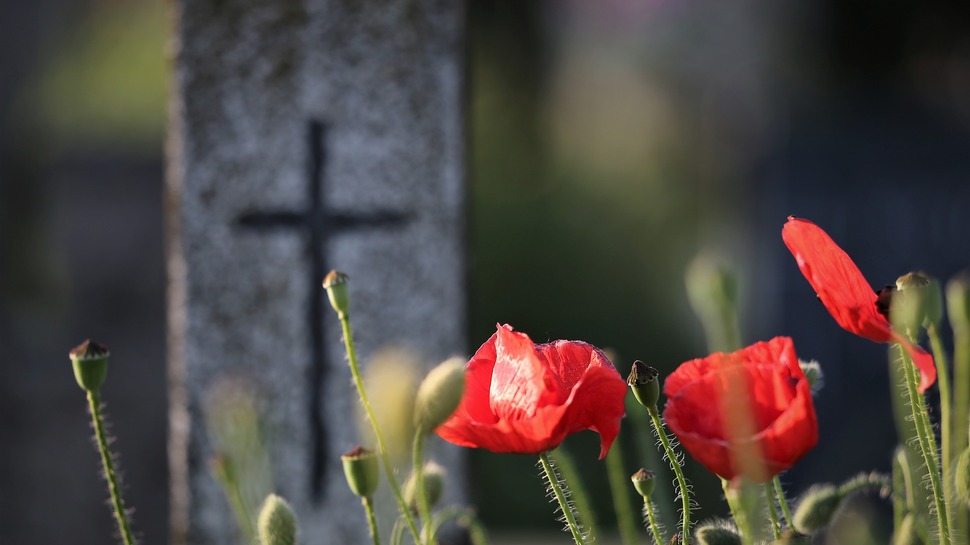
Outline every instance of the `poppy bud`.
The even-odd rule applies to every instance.
[[[827,485],[815,485],[805,492],[793,516],[792,524],[801,534],[811,534],[827,526],[842,500],[843,496],[835,486],[826,484]]]
[[[445,422],[455,411],[459,405],[464,394],[465,382],[465,363],[463,359],[455,357],[449,359],[432,369],[419,386],[415,400],[414,413],[414,423],[420,432],[429,433]]]
[[[737,529],[733,524],[722,520],[714,520],[702,523],[697,529],[694,536],[699,545],[740,545],[742,541]]]
[[[818,393],[824,385],[824,375],[820,365],[816,360],[804,361],[799,359],[799,365],[808,382],[813,395]]]
[[[444,468],[436,463],[432,462],[427,462],[422,470],[425,489],[425,493],[429,506],[432,507],[439,501],[443,493],[446,472]],[[411,473],[404,485],[403,490],[403,495],[406,503],[412,511],[417,512],[419,503],[417,488],[417,481],[415,474]]]
[[[281,497],[271,493],[265,499],[258,518],[258,531],[261,545],[294,545],[296,541],[297,527],[295,515],[287,502]]]
[[[635,360],[627,381],[636,398],[641,404],[649,409],[655,409],[660,395],[659,373],[655,368],[648,366],[639,360]]]
[[[966,271],[952,279],[947,283],[946,292],[948,314],[951,326],[955,331],[958,330],[966,332],[970,332],[970,271]]]
[[[911,331],[916,331],[925,324],[938,325],[942,317],[942,296],[938,282],[925,274],[920,272],[912,272],[897,278],[896,287],[897,291],[892,301],[891,317],[894,322],[903,324]]]
[[[376,455],[358,445],[355,449],[341,456],[344,472],[350,489],[358,496],[368,498],[372,496],[378,485],[379,473],[378,461]]]
[[[641,468],[631,476],[631,480],[635,489],[645,499],[649,499],[655,487],[655,474],[651,471]]]
[[[956,460],[955,469],[955,491],[960,501],[966,505],[970,506],[970,448],[966,448]]]
[[[86,391],[97,392],[105,380],[110,353],[107,347],[86,339],[85,341],[70,351],[69,356],[71,360],[76,380],[79,386]]]
[[[323,288],[326,289],[331,305],[340,316],[345,316],[349,314],[349,293],[348,286],[349,276],[335,270],[331,270],[325,277],[323,281]]]

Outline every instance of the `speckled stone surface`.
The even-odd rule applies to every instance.
[[[465,164],[464,57],[465,8],[462,2],[434,1],[317,0],[261,2],[246,0],[185,0],[174,2],[171,49],[173,70],[168,149],[167,220],[169,255],[170,462],[173,481],[173,543],[226,544],[239,542],[229,508],[208,467],[213,451],[202,414],[208,390],[225,376],[241,377],[254,385],[267,432],[275,489],[292,503],[308,543],[369,543],[363,512],[343,480],[339,456],[359,442],[352,417],[357,403],[342,347],[339,324],[326,304],[322,324],[311,321],[312,282],[311,236],[293,225],[250,229],[239,219],[259,211],[301,211],[310,207],[308,184],[320,183],[320,202],[333,216],[390,213],[404,219],[388,226],[322,231],[324,265],[350,274],[354,334],[362,361],[386,345],[404,346],[419,354],[426,367],[465,350],[464,236]],[[313,501],[309,403],[314,327],[323,328],[325,369],[319,408],[326,424],[324,487],[317,502]],[[451,468],[450,500],[463,496],[460,451],[435,445],[439,459]],[[315,150],[306,129],[312,121],[325,125],[324,150]],[[315,152],[325,161],[319,180],[311,181],[309,164]]]

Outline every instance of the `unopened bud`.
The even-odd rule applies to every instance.
[[[824,376],[820,363],[814,360],[807,361],[799,360],[799,365],[808,382],[813,395],[817,394],[822,388],[824,385]]]
[[[655,474],[651,471],[641,468],[631,476],[631,480],[636,491],[645,499],[649,499],[651,496],[655,488]]]
[[[436,463],[432,462],[427,462],[422,471],[425,489],[425,494],[429,507],[433,507],[439,501],[443,494],[446,472],[444,468]],[[416,475],[412,472],[403,486],[403,495],[406,503],[414,512],[418,512],[419,500]]]
[[[465,363],[463,359],[455,357],[447,360],[431,370],[419,386],[415,400],[414,413],[414,423],[420,433],[431,433],[451,416],[458,407],[464,394],[465,380]]]
[[[345,274],[332,269],[325,277],[323,281],[323,288],[326,289],[331,305],[340,316],[345,316],[349,314],[349,294],[348,285],[349,277]]]
[[[912,332],[916,332],[924,325],[938,325],[942,318],[942,296],[939,284],[936,280],[921,272],[910,272],[896,280],[896,293],[892,300],[890,313],[893,322],[905,326]]]
[[[271,493],[265,499],[258,518],[258,531],[261,545],[296,545],[297,525],[295,516],[289,504],[281,497]]]
[[[699,545],[740,545],[742,541],[737,529],[734,525],[726,521],[720,520],[713,520],[702,523],[696,530],[694,535],[696,540]]]
[[[947,282],[946,293],[948,313],[950,324],[954,331],[966,332],[966,334],[970,334],[970,271],[965,271]]]
[[[85,341],[70,351],[69,355],[73,368],[76,381],[82,389],[92,392],[98,392],[106,377],[108,361],[110,354],[109,350],[104,346],[86,339]]]
[[[377,456],[372,452],[358,445],[355,449],[341,456],[345,477],[352,492],[358,496],[367,498],[371,497],[377,488],[379,477],[379,469]]]
[[[843,496],[835,486],[826,484],[827,485],[816,485],[805,492],[794,513],[792,524],[801,534],[811,534],[827,526],[842,500]]]
[[[635,360],[627,381],[636,398],[641,404],[649,409],[655,409],[660,395],[659,373],[656,369],[645,364],[639,360]]]

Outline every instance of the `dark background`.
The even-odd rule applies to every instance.
[[[970,9],[951,2],[795,1],[600,1],[522,2],[470,1],[470,353],[503,321],[539,340],[578,338],[612,350],[621,374],[638,357],[668,373],[681,361],[706,354],[702,330],[687,304],[682,271],[699,251],[718,255],[742,275],[742,336],[746,343],[780,334],[792,335],[801,357],[821,360],[828,384],[816,400],[822,436],[818,447],[783,478],[795,494],[815,481],[841,481],[862,470],[887,469],[894,443],[885,348],[841,331],[818,303],[781,242],[780,229],[789,213],[815,220],[843,246],[875,286],[920,268],[945,280],[970,264]],[[104,543],[113,532],[81,394],[69,370],[67,350],[89,336],[113,349],[105,395],[137,529],[146,545],[166,542],[167,504],[162,151],[166,81],[166,7],[155,1],[20,1],[0,3],[0,378],[0,540],[1,544]],[[473,452],[471,474],[482,515],[494,530],[556,527],[532,458]],[[593,434],[581,434],[566,441],[594,492],[606,491]],[[688,470],[701,504],[699,519],[726,512],[716,480],[688,460]],[[623,436],[630,474],[638,467],[629,418]],[[601,527],[609,528],[610,512],[600,510]]]

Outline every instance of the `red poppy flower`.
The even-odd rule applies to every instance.
[[[812,222],[790,216],[782,231],[784,242],[794,256],[801,271],[815,291],[821,301],[839,325],[849,332],[880,343],[897,342],[909,353],[920,373],[919,392],[923,392],[931,386],[937,377],[932,356],[892,329],[890,322],[877,308],[878,296],[851,259],[824,231]]]
[[[484,448],[493,452],[537,454],[555,448],[570,434],[587,429],[599,432],[601,445],[600,460],[604,457],[617,435],[624,412],[626,383],[600,349],[583,342],[560,340],[536,346],[525,333],[514,332],[509,325],[497,326],[497,332],[481,346],[466,366],[466,383],[464,396],[456,412],[435,431],[444,439],[460,446]]]
[[[791,466],[816,444],[818,439],[817,421],[808,381],[799,366],[792,341],[789,337],[777,337],[769,341],[757,343],[730,354],[718,353],[683,363],[665,380],[664,389],[667,400],[663,415],[665,421],[687,451],[709,470],[726,480],[742,474],[755,481],[763,482]]]

